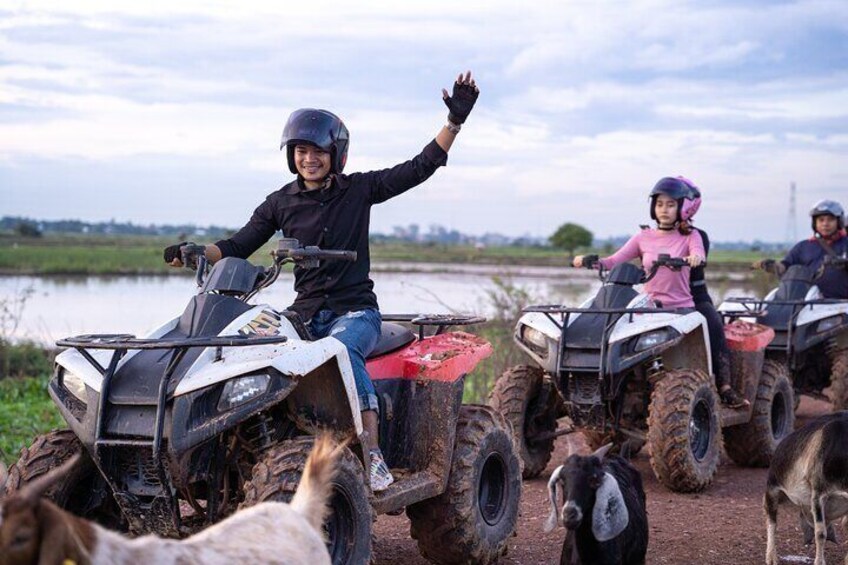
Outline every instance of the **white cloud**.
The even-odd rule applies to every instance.
[[[438,93],[462,67],[473,66],[483,90],[480,102],[452,151],[449,168],[374,216],[377,229],[411,220],[423,224],[460,221],[462,230],[548,233],[566,218],[590,225],[599,234],[620,234],[644,219],[644,193],[659,176],[677,172],[693,176],[711,196],[702,216],[727,232],[745,236],[747,207],[733,204],[740,192],[782,221],[785,202],[772,196],[793,179],[811,196],[845,185],[848,169],[844,161],[848,77],[835,54],[848,37],[848,13],[842,1],[800,1],[788,3],[570,2],[390,2],[231,3],[193,0],[122,3],[96,0],[0,2],[0,178],[49,178],[51,162],[81,159],[98,169],[143,160],[185,159],[188,184],[225,192],[207,183],[203,161],[271,178],[287,179],[285,159],[276,146],[287,111],[307,105],[331,108],[344,117],[353,134],[349,171],[383,168],[415,154],[443,123],[445,112]],[[223,204],[213,221],[235,226],[245,219]],[[783,227],[759,227],[779,238]],[[186,200],[198,194],[186,188]]]

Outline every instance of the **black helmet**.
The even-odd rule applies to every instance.
[[[319,109],[303,108],[292,113],[287,121],[282,134],[280,149],[287,148],[287,157],[289,169],[292,173],[297,174],[294,158],[294,147],[299,144],[306,144],[315,146],[331,154],[331,173],[339,174],[343,171],[346,161],[349,142],[349,132],[340,118],[328,111]]]
[[[678,205],[677,217],[677,221],[688,220],[695,214],[700,206],[701,200],[701,195],[700,191],[693,183],[689,182],[684,177],[664,177],[657,182],[649,195],[650,199],[650,218],[656,221],[657,219],[655,211],[656,199],[661,193],[677,201]]]
[[[812,228],[815,232],[815,217],[822,215],[833,215],[837,220],[837,229],[844,229],[845,225],[845,215],[843,207],[836,201],[824,199],[816,203],[810,211],[809,214],[812,220]]]

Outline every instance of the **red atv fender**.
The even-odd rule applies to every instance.
[[[456,331],[433,336],[418,340],[399,350],[368,360],[366,367],[372,380],[397,379],[438,381],[443,382],[454,382],[473,370],[478,363],[492,354],[493,348],[486,340],[466,332]]]

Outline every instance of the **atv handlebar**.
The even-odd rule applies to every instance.
[[[675,271],[680,271],[682,268],[691,266],[690,265],[687,259],[680,257],[672,257],[667,254],[660,254],[650,269],[646,274],[642,282],[647,282],[654,278],[661,267],[665,267]],[[706,266],[706,262],[702,262],[700,266]]]
[[[289,238],[280,238],[277,249],[272,253],[276,261],[281,262],[293,262],[304,268],[314,268],[318,267],[321,260],[327,260],[356,261],[357,257],[357,251],[341,250],[323,250],[316,246],[309,246],[303,247],[297,239]]]

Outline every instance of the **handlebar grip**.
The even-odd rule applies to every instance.
[[[584,268],[589,269],[594,269],[599,262],[599,256],[595,254],[591,255],[585,255],[583,259],[583,264]]]

